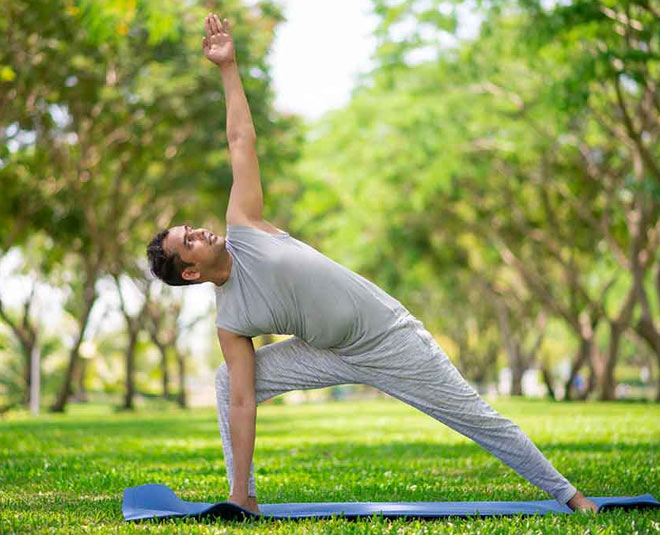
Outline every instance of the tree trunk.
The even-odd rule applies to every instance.
[[[600,387],[600,394],[599,399],[602,401],[612,401],[616,400],[616,383],[614,377],[614,370],[620,345],[620,341],[623,330],[620,324],[612,321],[610,332],[610,339],[607,357],[603,368]]]
[[[161,308],[158,304],[156,299],[144,308],[145,326],[150,336],[153,343],[157,348],[161,356],[162,390],[162,395],[164,399],[169,399],[170,395],[170,381],[169,364],[171,359],[168,356],[168,350],[171,346],[176,353],[176,346],[177,330],[176,319],[180,312],[180,304],[173,304]],[[168,328],[168,318],[174,318],[171,327]],[[146,293],[150,295],[150,287],[148,287]]]
[[[78,335],[72,348],[69,355],[69,360],[63,381],[55,403],[51,408],[51,412],[64,412],[67,403],[71,392],[71,386],[73,375],[79,359],[79,350],[82,343],[92,308],[97,298],[94,287],[96,280],[95,275],[85,287],[85,304],[82,317],[80,321],[80,327]]]
[[[29,405],[30,401],[31,389],[31,384],[32,380],[31,376],[32,364],[32,349],[29,345],[25,345],[21,344],[23,345],[22,351],[23,357],[23,370],[25,388],[23,392],[22,399],[22,403],[25,405]]]
[[[86,372],[88,364],[88,359],[84,358],[79,358],[78,365],[75,375],[76,377],[76,384],[77,388],[75,396],[78,401],[83,402],[87,402],[88,400],[87,392],[84,384],[85,380]]]
[[[578,373],[587,359],[591,349],[591,341],[583,338],[580,342],[580,347],[577,353],[570,371],[569,376],[565,384],[565,390],[564,401],[570,401],[573,397],[573,383]]]
[[[30,411],[32,415],[39,415],[40,395],[40,365],[41,355],[39,346],[35,343],[32,348],[30,362],[31,360],[31,380],[29,385],[30,397]]]
[[[21,352],[23,356],[23,369],[24,383],[25,387],[22,394],[21,405],[30,406],[31,395],[33,356],[35,349],[38,351],[37,344],[34,334],[22,327],[19,339],[21,346]]]
[[[659,371],[658,376],[658,387],[655,400],[660,402],[660,333],[655,328],[651,320],[648,318],[641,317],[635,326],[635,331],[645,340],[656,356]]]
[[[179,385],[179,390],[177,400],[178,405],[182,408],[187,408],[187,400],[185,388],[186,369],[185,366],[185,355],[181,352],[177,352],[178,371]]]
[[[639,261],[633,261],[635,272],[633,286],[629,291],[622,307],[616,319],[609,320],[610,326],[610,337],[608,351],[602,364],[599,375],[600,391],[600,400],[605,401],[616,400],[616,383],[614,377],[614,371],[619,355],[620,341],[622,335],[631,322],[633,312],[642,289],[644,273],[644,267],[639,265]],[[636,237],[633,249],[633,256],[639,255],[640,240]]]
[[[150,286],[147,285],[143,290],[144,300],[141,308],[135,316],[131,316],[127,309],[123,292],[121,287],[119,272],[113,274],[120,302],[120,309],[125,319],[128,336],[128,342],[125,355],[125,394],[122,408],[126,410],[130,410],[134,409],[134,404],[135,386],[134,381],[136,349],[138,340],[140,333],[143,328],[149,302]]]
[[[548,395],[554,400],[557,400],[555,391],[554,390],[552,382],[552,378],[549,370],[546,364],[542,364],[541,367],[542,377],[548,391]]]
[[[32,378],[32,360],[33,352],[37,344],[37,334],[38,326],[30,321],[29,311],[32,305],[36,287],[36,285],[34,285],[28,299],[25,303],[21,322],[14,321],[5,311],[2,301],[0,299],[0,318],[10,329],[16,338],[20,345],[23,358],[23,367],[24,387],[21,398],[19,403],[27,406],[30,402]]]
[[[55,403],[51,408],[51,412],[64,412],[65,407],[68,402],[71,391],[71,385],[75,369],[77,366],[79,358],[79,349],[82,333],[80,333],[77,341],[72,348],[69,355],[69,359],[62,385],[59,392]]]
[[[128,410],[134,410],[134,396],[135,392],[134,381],[135,357],[135,350],[137,342],[137,333],[131,330],[129,333],[129,343],[126,351],[125,366],[125,393],[124,402],[122,408]]]
[[[492,292],[492,301],[495,306],[502,338],[509,358],[509,364],[511,371],[511,376],[510,395],[515,396],[520,396],[523,394],[522,389],[522,378],[525,371],[525,364],[521,354],[522,348],[514,339],[509,320],[509,313],[504,303]]]
[[[517,353],[511,361],[512,366],[511,387],[511,396],[523,396],[522,383],[522,379],[526,368],[522,365],[521,360],[519,353],[520,348],[516,346],[515,349]]]
[[[587,362],[589,369],[589,374],[586,387],[576,398],[577,399],[583,401],[587,399],[591,392],[593,392],[597,385],[597,374],[595,370],[593,359],[589,359]],[[592,351],[594,351],[594,347],[592,346]]]
[[[169,399],[169,376],[167,356],[167,348],[159,344],[157,346],[161,355],[162,386],[162,397],[165,399]]]

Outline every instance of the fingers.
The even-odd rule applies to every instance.
[[[208,14],[205,20],[205,26],[207,38],[211,38],[211,37],[219,32],[216,25],[215,16],[211,14]]]
[[[224,17],[223,22],[224,31],[229,34],[230,32],[229,20],[226,17],[225,19]]]
[[[203,49],[206,50],[208,49],[208,42],[206,37],[205,36],[202,40]]]
[[[217,16],[219,15],[209,13],[205,19],[205,24],[206,34],[207,38],[220,33],[229,33],[229,21],[225,17],[224,22]]]
[[[215,14],[211,14],[210,18],[209,16],[211,27],[212,29],[214,34],[216,34],[220,33],[220,28],[218,24],[217,17]]]

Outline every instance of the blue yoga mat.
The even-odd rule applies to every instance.
[[[427,519],[454,516],[496,516],[544,514],[550,512],[572,514],[571,509],[552,500],[513,502],[500,501],[488,502],[345,502],[260,504],[260,516],[230,502],[209,503],[201,502],[190,502],[182,500],[168,487],[160,484],[149,484],[124,489],[122,511],[126,522],[147,519],[161,519],[175,517],[216,517],[228,520],[240,520],[246,518],[290,519],[307,518],[328,518],[332,516],[341,516],[350,519],[375,515],[391,518]],[[632,497],[590,497],[600,511],[615,508],[660,508],[660,504],[650,493]]]

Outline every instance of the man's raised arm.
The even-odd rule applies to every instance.
[[[253,124],[247,99],[243,89],[235,57],[235,51],[228,20],[221,21],[218,16],[209,14],[205,20],[206,36],[203,40],[204,53],[208,59],[219,66],[225,94],[227,122],[226,130],[232,161],[233,183],[230,195],[226,219],[228,224],[263,220],[263,196],[256,149],[256,132]]]

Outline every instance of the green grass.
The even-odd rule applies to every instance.
[[[34,419],[20,414],[0,423],[0,533],[352,533],[491,533],[660,533],[660,510],[606,512],[601,514],[419,521],[377,519],[348,520],[254,521],[240,522],[172,520],[161,523],[124,523],[121,511],[122,490],[126,487],[155,482],[168,485],[185,500],[213,502],[227,500],[228,488],[215,412],[210,409],[113,413],[109,407],[71,407],[67,415],[45,415]],[[424,414],[395,400],[361,400],[299,406],[263,405],[259,407],[255,459],[259,503],[323,501],[433,501],[550,499],[546,495],[472,442]],[[634,495],[649,492],[660,498],[660,405],[638,403],[554,404],[543,401],[496,401],[495,408],[518,424],[550,460],[572,482],[587,495]]]

